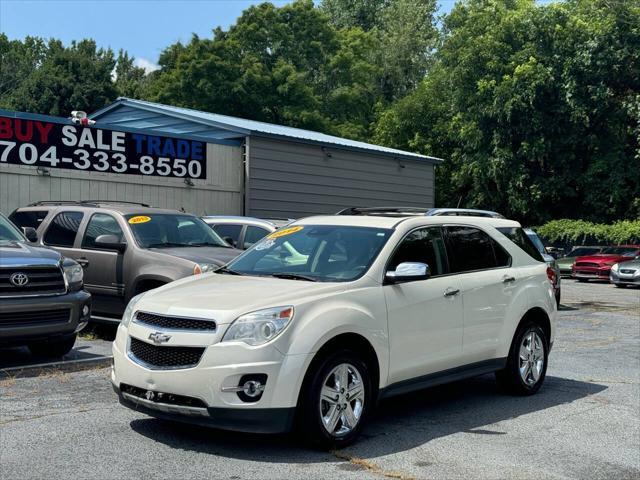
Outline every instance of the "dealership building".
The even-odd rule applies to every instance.
[[[297,218],[314,214],[333,213],[346,207],[396,205],[422,207],[434,207],[434,168],[441,160],[431,157],[305,130],[126,98],[121,98],[83,121],[0,110],[0,212],[7,214],[17,207],[44,200],[116,200],[146,203],[158,207],[179,209],[200,215],[209,214],[248,215],[267,218]]]

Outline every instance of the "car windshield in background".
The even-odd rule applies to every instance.
[[[246,275],[267,276],[300,280],[317,281],[349,281],[357,279],[365,273],[373,262],[391,234],[393,230],[363,227],[312,225],[286,227],[271,234],[261,240],[245,253],[230,263],[227,270],[233,272]]]
[[[223,247],[232,248],[223,240],[204,222],[198,218],[190,215],[168,214],[158,214],[150,213],[142,215],[129,215],[125,217],[138,244],[142,248],[202,247]]]
[[[604,249],[601,253],[611,255],[619,255],[633,257],[640,253],[640,249],[632,247],[609,247]]]
[[[8,219],[1,215],[0,216],[0,243],[4,242],[17,241],[21,242],[25,241],[24,237],[21,234],[17,229]]]
[[[592,255],[600,252],[601,249],[599,248],[580,247],[572,250],[567,256],[570,257],[575,257]]]

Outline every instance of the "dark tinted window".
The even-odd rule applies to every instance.
[[[455,273],[494,268],[498,266],[507,266],[499,264],[494,253],[494,242],[489,235],[476,228],[461,226],[454,226],[450,227],[446,227],[447,233],[447,246],[448,256],[451,272]]]
[[[95,245],[96,238],[101,235],[115,235],[119,241],[123,241],[123,232],[115,218],[110,215],[104,214],[95,214],[90,219],[86,229],[82,243],[82,248],[100,248]]]
[[[544,260],[540,252],[528,235],[526,234],[522,228],[512,227],[502,227],[496,229],[503,234],[535,260],[543,262]]]
[[[243,248],[246,249],[250,247],[269,233],[266,229],[260,227],[254,226],[248,226],[246,230],[243,242],[244,242]]]
[[[49,211],[44,210],[42,211],[16,211],[11,214],[9,218],[13,223],[19,227],[31,227],[37,229],[46,217]]]
[[[64,247],[73,247],[74,241],[84,214],[80,212],[64,212],[57,215],[50,224],[47,231],[44,236],[44,243],[48,245]]]
[[[425,263],[430,266],[431,275],[440,275],[448,272],[447,263],[446,252],[441,229],[437,227],[430,227],[416,230],[408,234],[403,240],[394,254],[388,267],[388,270],[393,271],[400,263],[407,262],[418,262]]]
[[[212,227],[213,229],[219,236],[225,240],[231,239],[234,246],[237,246],[239,238],[243,225],[237,224],[230,224],[226,225],[216,225]]]

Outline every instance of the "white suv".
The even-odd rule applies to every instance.
[[[514,394],[534,394],[543,383],[555,332],[556,304],[544,261],[517,222],[496,218],[411,216],[404,217],[348,216],[310,217],[270,234],[218,272],[182,279],[131,299],[120,325],[114,345],[113,386],[124,405],[156,417],[203,424],[237,431],[282,432],[296,425],[320,447],[342,448],[355,440],[378,400],[389,396],[495,371],[498,383]]]

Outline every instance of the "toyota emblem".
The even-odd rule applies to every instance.
[[[12,284],[17,287],[21,287],[26,285],[29,281],[29,277],[24,273],[20,272],[16,272],[11,275],[9,279],[11,283]]]

